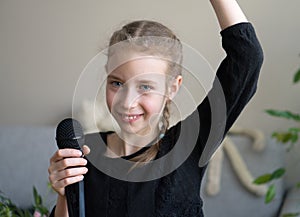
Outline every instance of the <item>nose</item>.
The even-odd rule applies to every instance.
[[[122,93],[120,95],[120,106],[124,109],[128,111],[129,110],[136,107],[138,104],[138,99],[140,94],[137,92],[135,88],[129,87],[125,87],[124,89],[123,87]]]

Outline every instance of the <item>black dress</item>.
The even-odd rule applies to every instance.
[[[157,179],[149,179],[149,181],[126,181],[114,178],[98,169],[98,162],[89,161],[87,166],[89,170],[84,179],[85,187],[85,201],[86,217],[93,217],[97,216],[110,217],[203,217],[202,208],[203,203],[200,196],[201,183],[208,159],[218,146],[231,126],[255,92],[258,78],[263,59],[262,49],[257,39],[253,26],[249,23],[240,23],[221,30],[222,40],[222,45],[227,55],[218,68],[217,77],[210,92],[194,113],[168,130],[162,140],[156,159],[161,159],[177,147],[183,147],[183,149],[179,148],[175,154],[169,158],[175,161],[182,151],[189,149],[191,153],[185,158],[181,159],[175,170],[171,170],[171,162],[167,161],[159,168],[163,171],[170,170],[167,174]],[[70,216],[78,216],[77,184],[66,187]],[[86,144],[92,146],[99,146],[99,137],[105,142],[107,133],[86,134]],[[136,153],[121,158],[127,160],[139,154],[148,148],[144,148]],[[111,166],[117,159],[112,158],[105,162]],[[196,138],[193,143],[191,139],[196,132]],[[221,109],[224,104],[226,109]],[[181,137],[183,133],[187,137]]]

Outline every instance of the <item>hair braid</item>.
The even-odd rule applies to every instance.
[[[170,111],[170,107],[171,101],[169,100],[168,99],[163,110],[163,115],[161,121],[162,124],[159,130],[160,130],[159,135],[157,139],[157,142],[153,145],[146,151],[142,154],[131,159],[131,160],[136,162],[133,166],[129,171],[138,166],[141,166],[149,162],[155,158],[160,148],[161,142],[161,138],[163,137],[167,130],[169,126]]]

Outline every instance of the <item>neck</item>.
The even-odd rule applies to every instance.
[[[152,145],[156,142],[157,142],[159,135],[159,130],[157,129],[152,133],[148,135],[144,135],[142,136],[140,135],[130,134],[122,132],[119,134],[115,133],[110,135],[107,140],[108,146],[111,152],[114,152],[109,154],[110,155],[114,157],[126,156],[134,153],[141,149],[149,144]]]

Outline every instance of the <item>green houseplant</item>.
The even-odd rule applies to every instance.
[[[17,205],[4,195],[4,193],[0,191],[0,217],[47,217],[49,213],[48,207],[44,206],[42,198],[35,187],[33,187],[33,191],[34,203],[32,207],[27,209],[22,209],[17,206]]]
[[[299,144],[300,138],[300,113],[295,113],[288,110],[283,110],[269,109],[265,111],[269,115],[279,118],[289,119],[295,121],[295,126],[290,127],[284,131],[278,132],[273,132],[272,137],[276,139],[276,141],[284,145],[287,151],[291,151],[296,144]],[[281,178],[285,175],[287,168],[279,168],[274,171],[262,175],[258,177],[254,180],[254,183],[259,185],[260,184],[271,183],[265,196],[265,203],[269,203],[275,198],[276,192],[276,188],[274,184],[274,180]],[[300,83],[300,68],[296,72],[293,79],[293,84]],[[300,216],[300,210],[296,213],[287,213],[282,216],[284,217],[293,217]],[[295,187],[300,189],[300,179]]]

